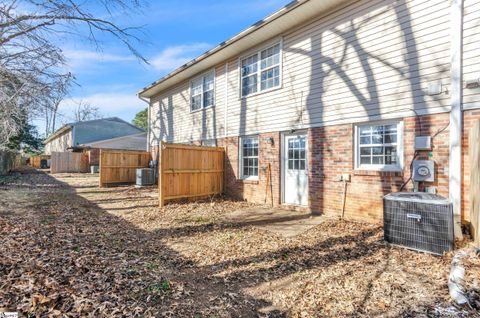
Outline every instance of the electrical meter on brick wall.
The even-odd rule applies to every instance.
[[[435,166],[434,161],[430,160],[414,160],[413,165],[413,181],[418,182],[434,182],[435,178],[435,173],[434,168]]]

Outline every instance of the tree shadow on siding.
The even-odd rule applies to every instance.
[[[405,116],[414,116],[427,108],[426,94],[422,89],[426,83],[422,76],[417,43],[410,14],[410,9],[405,0],[396,1],[388,0],[369,6],[368,10],[376,13],[366,16],[364,11],[351,9],[353,13],[347,15],[343,18],[337,18],[320,32],[315,32],[309,39],[312,49],[304,49],[290,46],[283,48],[285,52],[308,57],[310,66],[310,79],[305,103],[305,107],[301,107],[300,112],[306,111],[306,117],[297,113],[295,118],[307,118],[310,126],[319,127],[309,130],[309,144],[311,151],[309,179],[310,205],[314,212],[322,213],[329,208],[325,203],[325,194],[342,193],[342,183],[335,183],[332,174],[324,172],[338,168],[339,173],[351,173],[354,168],[353,148],[354,148],[353,123],[350,127],[351,136],[348,143],[353,155],[347,163],[337,151],[338,145],[332,135],[336,133],[329,125],[339,125],[344,121],[365,122],[388,118],[401,119]],[[398,23],[399,31],[392,28],[392,32],[398,32],[403,47],[399,49],[402,63],[394,63],[380,52],[368,48],[371,42],[361,41],[361,34],[366,26],[375,19],[386,14],[392,14]],[[370,179],[380,182],[383,194],[398,191],[401,185],[409,176],[409,166],[414,154],[405,152],[403,177],[374,176]],[[383,72],[391,71],[399,77],[404,85],[408,85],[407,94],[404,105],[398,106],[397,102],[402,96],[396,90],[385,86],[385,77],[378,76],[381,67]],[[330,95],[333,83],[341,83],[338,97]],[[385,95],[384,90],[390,90],[397,95],[395,102],[387,95],[383,101],[379,97]],[[448,71],[440,62],[434,62],[435,66],[442,75]],[[414,131],[421,131],[419,120],[415,120]],[[355,175],[348,187],[355,187]],[[342,43],[337,50],[332,50],[332,45],[337,46]],[[433,104],[441,105],[440,101],[432,100]],[[352,69],[351,63],[359,64]],[[421,134],[431,133],[422,130]],[[376,42],[377,47],[383,43]],[[389,182],[381,181],[389,178]]]

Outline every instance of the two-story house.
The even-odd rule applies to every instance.
[[[101,141],[107,141],[113,138],[123,137],[137,135],[144,133],[145,131],[117,117],[112,117],[110,118],[106,118],[84,121],[75,122],[66,124],[57,130],[44,141],[45,145],[45,154],[49,155],[53,152],[62,152],[74,149],[77,147]],[[101,145],[88,145],[98,147]],[[124,149],[126,147],[119,147],[120,149]]]
[[[226,150],[227,190],[232,196],[263,204],[267,182],[271,181],[275,205],[306,207],[315,213],[338,215],[343,211],[347,217],[380,221],[382,215],[382,197],[387,193],[413,189],[410,169],[413,158],[435,161],[435,182],[420,184],[420,190],[426,187],[452,200],[457,218],[468,219],[469,168],[466,159],[469,128],[474,120],[480,119],[480,45],[478,39],[480,28],[480,0],[296,0],[140,91],[139,96],[149,100],[149,137],[151,149],[154,153],[160,141],[224,146]],[[414,150],[415,136],[431,136],[432,150]]]

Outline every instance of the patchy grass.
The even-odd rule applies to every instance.
[[[4,185],[13,183],[20,178],[19,177],[18,175],[3,175],[5,176],[0,175],[0,185]]]
[[[165,279],[159,283],[151,285],[147,287],[147,292],[151,294],[157,295],[165,293],[171,290],[171,282]]]
[[[52,224],[55,220],[55,216],[53,215],[47,215],[41,218],[43,219],[40,220],[40,224],[45,225]]]

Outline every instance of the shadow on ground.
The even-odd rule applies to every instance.
[[[349,273],[347,264],[361,262],[366,266],[374,266],[377,270],[369,277],[364,277],[366,288],[356,292],[358,297],[338,295],[338,299],[312,299],[308,313],[324,316],[367,316],[389,312],[388,304],[373,311],[369,302],[378,292],[378,279],[391,265],[390,258],[400,252],[393,252],[379,240],[381,229],[375,226],[359,227],[351,234],[325,237],[315,231],[300,238],[315,243],[294,245],[282,244],[268,251],[252,246],[249,255],[232,257],[233,253],[210,251],[200,244],[201,235],[217,232],[229,235],[231,230],[246,229],[245,235],[261,235],[258,240],[274,239],[273,235],[251,230],[252,225],[264,224],[266,220],[259,220],[166,227],[148,231],[110,213],[76,193],[77,189],[46,174],[27,169],[13,181],[0,186],[0,204],[4,207],[0,215],[1,251],[0,274],[3,278],[0,293],[0,306],[15,308],[24,313],[58,316],[64,315],[102,317],[122,316],[151,317],[275,317],[300,316],[303,309],[287,308],[286,303],[296,303],[294,299],[273,302],[266,299],[276,299],[276,295],[268,295],[265,291],[292,289],[286,295],[300,297],[297,302],[305,303],[311,295],[302,280],[280,287],[276,285],[300,275],[308,275],[315,270],[315,286],[325,286],[324,295],[331,286],[331,275],[323,277],[323,269],[338,268],[345,270],[338,279],[347,291],[352,280],[358,278],[353,270]],[[172,241],[187,240],[187,254],[172,248]],[[334,313],[331,303],[344,301],[349,298],[343,312]],[[203,261],[202,256],[207,258],[210,252],[218,261],[211,262]],[[405,308],[411,311],[421,303],[417,300]],[[82,194],[100,192],[84,186]],[[234,240],[223,248],[234,249],[235,235]],[[425,256],[422,263],[437,259]],[[345,223],[339,226],[354,228],[355,225]],[[425,299],[425,304],[432,301],[431,295]],[[264,288],[273,283],[274,288]],[[289,243],[287,239],[278,240]]]

